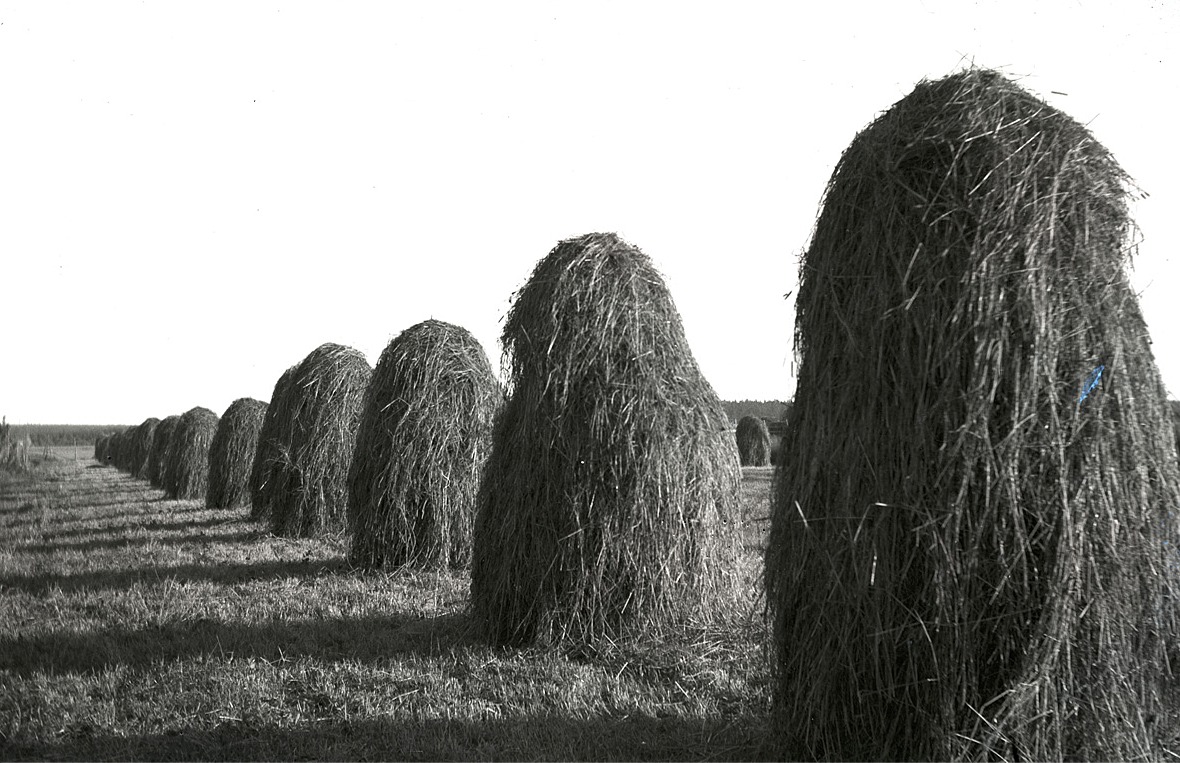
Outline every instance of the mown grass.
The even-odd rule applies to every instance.
[[[755,594],[766,521],[770,469],[746,469],[742,501],[748,522],[743,597],[730,603],[721,623],[686,634],[674,643],[620,645],[596,654],[491,648],[472,638],[468,616],[468,582],[465,574],[405,572],[366,574],[348,568],[346,540],[293,540],[272,536],[244,510],[206,510],[201,502],[168,500],[144,482],[90,462],[74,462],[69,448],[56,459],[39,459],[31,475],[0,474],[0,757],[7,759],[666,759],[751,759],[768,757],[768,685],[761,603]]]

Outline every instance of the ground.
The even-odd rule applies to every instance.
[[[768,669],[757,579],[768,517],[769,469],[745,469],[742,490],[746,529],[741,591],[715,625],[686,634],[676,643],[618,648],[591,655],[532,649],[493,649],[476,640],[469,626],[465,573],[362,573],[348,568],[343,539],[293,540],[274,537],[243,510],[206,510],[199,501],[171,501],[145,483],[63,448],[37,453],[35,471],[25,476],[0,472],[0,759],[453,759],[750,759],[767,757]]]

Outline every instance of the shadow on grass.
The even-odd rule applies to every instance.
[[[263,537],[261,529],[251,532],[241,532],[222,534],[209,534],[205,533],[177,536],[136,535],[138,536],[88,540],[73,543],[67,542],[62,543],[46,542],[13,547],[15,551],[38,553],[66,553],[129,548],[148,545],[167,546],[200,545],[214,543],[230,543],[256,541]],[[154,530],[159,528],[151,527],[146,529]]]
[[[86,534],[97,532],[106,532],[124,529],[125,525],[98,527],[92,525],[101,522],[140,522],[157,517],[169,516],[153,509],[134,511],[119,511],[107,514],[95,514],[91,516],[76,516],[64,518],[59,515],[70,510],[58,508],[45,510],[38,516],[11,517],[5,526],[16,528],[21,525],[37,526],[43,531],[53,535]],[[76,527],[79,525],[91,525],[86,527]],[[0,513],[0,517],[5,517],[5,513]],[[47,512],[55,512],[46,516]]]
[[[134,524],[78,528],[71,528],[60,530],[46,530],[46,543],[78,536],[89,536],[99,533],[123,532],[131,528],[139,530],[173,532],[191,529],[221,527],[234,528],[245,526],[257,527],[246,516],[230,517],[216,517],[205,520],[193,520],[178,522],[162,522],[153,518],[162,516],[155,512],[130,513],[97,519],[76,520],[79,522],[87,521],[135,520]],[[259,528],[258,533],[264,532]]]
[[[91,673],[122,666],[146,670],[159,663],[207,656],[253,658],[271,661],[288,661],[306,657],[321,660],[358,660],[366,662],[409,655],[435,655],[473,641],[468,615],[453,613],[434,617],[401,615],[315,620],[279,620],[258,624],[225,623],[207,619],[178,619],[163,625],[146,624],[141,627],[115,626],[81,633],[57,632],[29,637],[0,637],[0,670],[27,677],[41,672],[52,675]]]
[[[309,578],[346,573],[349,569],[347,562],[341,559],[284,561],[236,564],[191,564],[118,570],[103,570],[74,574],[0,575],[0,594],[6,588],[40,596],[54,589],[65,593],[129,588],[137,583],[154,583],[171,580],[181,583],[206,581],[231,585],[265,579]]]
[[[765,729],[765,719],[757,717],[697,718],[606,715],[585,719],[549,714],[528,714],[483,720],[385,719],[322,722],[285,728],[234,719],[201,728],[183,729],[160,734],[127,737],[101,734],[90,727],[64,729],[64,738],[50,742],[12,742],[0,746],[0,755],[6,759],[39,758],[82,760],[117,759],[151,760],[653,760],[773,760]]]

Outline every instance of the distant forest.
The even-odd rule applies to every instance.
[[[742,400],[740,401],[722,401],[723,406],[730,420],[731,425],[735,425],[738,420],[747,415],[757,416],[772,421],[781,421],[790,404],[778,400],[768,401]]]
[[[99,436],[128,429],[128,425],[11,425],[11,435],[21,441],[28,434],[33,446],[48,446],[93,445]]]

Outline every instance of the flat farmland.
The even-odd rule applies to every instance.
[[[75,462],[73,448],[36,449],[32,474],[0,473],[0,757],[7,759],[202,759],[750,759],[767,757],[769,681],[758,579],[767,522],[770,469],[745,469],[742,488],[745,531],[741,594],[727,603],[718,624],[685,633],[674,643],[621,646],[593,654],[488,647],[473,636],[468,615],[468,580],[465,573],[360,573],[347,565],[345,539],[295,540],[276,537],[241,510],[206,510],[202,502],[169,500],[147,483],[90,460],[88,447]]]

